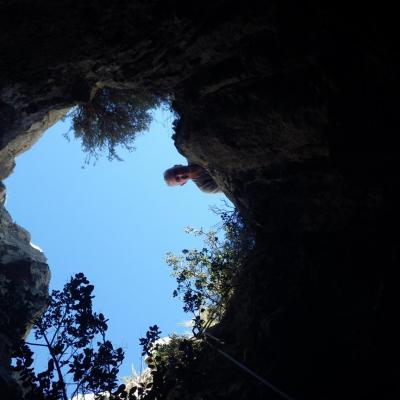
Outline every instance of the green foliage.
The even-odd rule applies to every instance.
[[[139,340],[143,348],[143,355],[147,355],[146,361],[151,371],[151,378],[147,374],[140,387],[136,385],[135,397],[141,400],[158,400],[174,398],[190,398],[197,388],[200,392],[199,377],[205,374],[204,363],[207,354],[204,348],[205,344],[203,332],[212,324],[220,320],[225,312],[227,304],[235,289],[235,279],[246,257],[254,245],[254,237],[246,226],[237,211],[217,211],[222,221],[219,231],[206,231],[189,228],[186,231],[202,238],[204,244],[202,249],[183,250],[181,255],[167,254],[167,264],[172,267],[173,274],[177,282],[177,288],[172,295],[181,297],[184,303],[184,311],[192,314],[194,323],[193,331],[194,337],[181,337],[173,335],[163,341],[159,339],[161,333],[156,325],[150,328],[145,337]]]
[[[197,358],[196,354],[202,347],[201,341],[176,335],[171,335],[166,343],[156,344],[152,352],[151,357],[147,361],[151,366],[152,369],[157,369],[166,368],[170,370],[171,364],[178,365],[183,367],[193,360]]]
[[[163,103],[159,97],[144,92],[131,90],[125,90],[110,88],[99,89],[91,101],[85,104],[80,105],[73,109],[69,114],[72,118],[72,129],[76,138],[81,139],[83,149],[88,155],[86,162],[89,162],[93,156],[97,160],[102,152],[108,151],[108,159],[120,159],[116,152],[116,147],[121,146],[131,151],[134,149],[134,141],[138,133],[142,132],[147,130],[152,120],[151,110]]]
[[[177,282],[177,288],[173,293],[173,297],[180,296],[184,303],[184,311],[192,314],[194,323],[193,334],[198,334],[207,327],[221,319],[225,311],[227,303],[234,290],[235,282],[235,277],[249,251],[253,245],[253,238],[244,224],[237,211],[229,212],[225,211],[219,213],[222,220],[222,230],[224,234],[224,238],[220,240],[216,231],[206,231],[187,228],[186,232],[202,238],[204,245],[202,249],[183,250],[181,255],[167,254],[166,259],[167,264],[172,267],[172,273]]]
[[[44,399],[48,400],[69,399],[78,394],[93,393],[99,398],[106,393],[115,395],[121,388],[117,388],[117,375],[121,364],[124,358],[124,354],[121,348],[114,349],[112,343],[106,339],[107,321],[103,314],[92,311],[93,287],[82,273],[71,278],[61,291],[53,289],[47,311],[34,322],[33,330],[36,343],[21,343],[16,349],[14,356],[14,371],[19,374],[23,385],[28,392],[25,398],[31,400]],[[33,353],[29,346],[40,346],[47,349],[49,357],[47,367],[43,372],[36,373],[33,367]]]
[[[129,399],[133,400],[140,399],[144,398],[151,389],[153,384],[152,374],[150,369],[148,368],[138,375],[135,371],[132,376],[123,378],[126,386],[125,390]]]
[[[195,384],[197,380],[196,367],[197,362],[204,344],[201,340],[173,335],[163,340],[159,341],[159,332],[158,330],[157,339],[151,326],[145,337],[139,340],[143,346],[143,354],[147,354],[146,362],[151,370],[151,375],[145,374],[139,385],[131,386],[131,390],[135,389],[136,398],[142,400],[157,400],[169,398],[172,390],[187,385]]]

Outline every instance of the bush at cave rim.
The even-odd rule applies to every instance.
[[[112,88],[100,88],[90,101],[74,108],[69,114],[72,118],[72,128],[75,137],[81,139],[82,143],[82,147],[87,156],[86,162],[90,162],[91,158],[97,160],[102,153],[108,152],[107,156],[109,160],[116,159],[120,160],[116,151],[117,146],[121,146],[131,152],[134,148],[134,141],[137,134],[147,130],[152,120],[152,110],[161,105],[163,101],[160,97],[142,91],[134,90],[124,90]]]

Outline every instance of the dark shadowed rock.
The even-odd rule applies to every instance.
[[[227,1],[84,1],[0,1],[0,154],[6,153],[18,140],[27,146],[35,140],[32,128],[59,111],[88,100],[97,87],[141,88],[173,99],[173,107],[179,115],[174,139],[178,150],[190,160],[206,168],[257,232],[257,246],[249,259],[224,321],[214,331],[225,340],[227,351],[296,399],[391,399],[399,397],[399,331],[397,327],[399,242],[398,151],[396,145],[399,114],[397,108],[399,87],[395,13],[382,5],[342,6],[338,2],[290,1],[261,2],[249,1],[236,5]],[[271,392],[211,352],[197,385],[183,389],[180,398],[229,399],[273,399]],[[11,171],[9,157],[6,163],[0,160],[2,179]],[[24,266],[33,278],[32,264]]]

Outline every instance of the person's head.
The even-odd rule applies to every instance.
[[[176,186],[178,185],[181,186],[185,184],[190,178],[190,170],[188,166],[178,165],[176,165],[171,168],[167,169],[164,173],[164,179],[168,186]]]

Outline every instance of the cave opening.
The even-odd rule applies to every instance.
[[[138,340],[150,325],[157,323],[166,335],[173,332],[183,333],[189,329],[181,323],[191,318],[183,313],[181,301],[171,298],[175,283],[164,260],[165,254],[169,251],[180,254],[181,249],[199,247],[200,239],[186,234],[183,229],[187,226],[207,229],[220,223],[219,217],[210,210],[210,206],[223,207],[226,199],[223,194],[203,194],[192,182],[181,188],[171,188],[166,185],[162,176],[164,169],[178,163],[186,164],[186,160],[177,152],[171,139],[173,116],[169,111],[160,108],[154,111],[154,118],[149,130],[138,136],[133,153],[123,149],[118,149],[118,154],[124,161],[108,161],[104,156],[93,165],[83,166],[85,157],[79,141],[73,138],[67,141],[64,136],[69,130],[72,122],[68,119],[59,122],[48,130],[33,148],[18,157],[14,172],[5,182],[7,189],[6,207],[16,222],[31,233],[33,243],[43,250],[48,260],[52,276],[49,289],[60,289],[74,273],[83,272],[95,287],[95,308],[109,318],[109,336],[113,343],[124,348],[125,360],[120,370],[120,376],[130,375],[132,364],[137,371],[140,367],[140,353]]]

